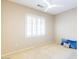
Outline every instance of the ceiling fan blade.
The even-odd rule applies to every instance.
[[[45,12],[49,9],[53,7],[63,7],[60,5],[52,4],[52,5],[46,0],[43,1],[47,4],[47,9],[46,7]]]

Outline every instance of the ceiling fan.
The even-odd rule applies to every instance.
[[[46,7],[45,12],[49,10],[50,8],[57,7],[63,7],[61,5],[53,4],[49,4],[51,3],[46,0],[44,0],[44,3],[48,4],[47,5],[47,9]]]

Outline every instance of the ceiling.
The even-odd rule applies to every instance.
[[[39,10],[50,14],[55,15],[63,12],[71,9],[77,7],[77,0],[8,0],[19,4],[33,8],[37,10]]]

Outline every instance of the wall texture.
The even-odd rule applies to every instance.
[[[68,11],[62,13],[55,16],[55,23],[54,21],[55,27],[54,25],[55,31],[55,40],[56,38],[59,43],[61,39],[62,38],[67,38],[72,40],[76,40],[77,38],[77,9],[75,8],[73,9],[72,9]]]
[[[53,16],[52,16],[48,14],[46,14],[42,12],[29,8],[21,5],[10,2],[6,0],[2,0],[2,9],[1,7],[2,11],[2,14],[1,12],[2,16],[2,21],[1,19],[2,23],[2,29],[1,27],[2,31],[2,34],[1,32],[2,36],[2,40],[1,38],[2,45],[1,43],[2,47],[2,54],[4,54],[8,52],[8,53],[16,50],[27,48],[35,46],[39,46],[40,44],[43,45],[47,43],[52,42],[53,36],[53,32],[54,34],[53,29]],[[26,38],[26,40],[24,35],[25,33],[25,23],[24,25],[25,21],[24,23],[25,19],[25,15],[28,14],[32,14],[45,17],[46,19],[46,35],[42,37],[33,38],[29,39]]]

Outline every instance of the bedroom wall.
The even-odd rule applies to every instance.
[[[55,34],[55,38],[57,41],[58,44],[61,40],[61,38],[71,39],[72,40],[77,40],[77,9],[75,8],[73,9],[72,9],[62,13],[55,16],[55,21],[54,25],[55,23],[54,29],[55,27],[55,32],[54,30]]]
[[[6,0],[2,0],[2,4],[1,2],[2,6],[1,5],[2,12],[1,10],[2,14],[1,12],[2,17],[1,24],[2,28],[0,29],[2,30],[1,33],[2,31],[1,36],[2,34],[1,38],[2,36],[1,40],[2,44],[1,42],[2,47],[1,45],[2,50],[1,48],[2,54],[5,54],[7,51],[7,53],[21,49],[22,49],[35,46],[39,46],[41,44],[42,45],[52,42],[53,36],[53,32],[54,34],[53,29],[53,16],[39,11],[26,7],[21,5],[10,2]],[[30,13],[35,15],[42,16],[46,18],[46,35],[42,37],[33,38],[29,39],[26,38],[26,40],[24,35],[25,33],[25,27],[24,29],[25,23],[24,25],[25,21],[24,23],[25,19],[25,15],[27,14],[31,14]]]

